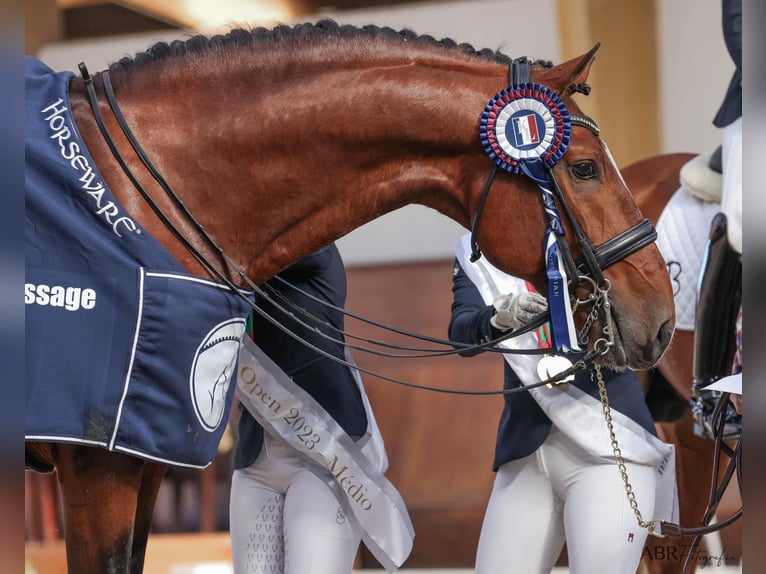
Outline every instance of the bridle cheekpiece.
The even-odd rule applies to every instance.
[[[551,188],[553,166],[563,157],[570,142],[572,118],[560,96],[547,87],[529,81],[531,65],[526,58],[515,59],[511,66],[511,86],[501,91],[489,101],[482,114],[480,122],[480,137],[483,148],[495,165],[483,193],[473,226],[471,239],[472,251],[471,260],[475,261],[480,255],[477,239],[478,222],[490,187],[498,168],[514,174],[523,175],[533,180],[539,187],[548,221],[545,240],[545,255],[547,275],[547,288],[553,340],[556,352],[580,351],[569,299],[568,265],[570,274],[578,275],[568,249],[560,247],[558,238],[564,238],[564,231]]]

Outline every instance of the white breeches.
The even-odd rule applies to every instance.
[[[586,574],[608,572],[612,574],[635,574],[647,535],[646,529],[640,527],[628,502],[623,482],[616,463],[591,455],[580,448],[556,428],[537,451],[527,457],[504,464],[498,470],[482,527],[476,562],[476,574],[549,574],[554,566],[566,540],[570,574]],[[655,470],[649,466],[626,463],[628,477],[644,520],[650,521],[655,502]]]
[[[245,469],[234,470],[230,501],[230,531],[234,574],[350,574],[359,545],[360,539],[328,485],[306,468],[300,457],[296,456],[288,445],[266,433],[262,450],[253,465]]]

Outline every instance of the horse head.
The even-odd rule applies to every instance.
[[[571,250],[569,284],[577,302],[594,301],[593,293],[605,288],[607,294],[606,305],[578,305],[574,313],[576,327],[591,347],[606,336],[609,341],[599,361],[616,367],[648,368],[659,360],[671,339],[675,322],[672,289],[663,258],[653,240],[656,235],[649,222],[645,221],[594,121],[585,116],[573,97],[577,92],[588,94],[587,80],[597,46],[586,54],[554,67],[533,67],[530,80],[548,88],[560,97],[571,118],[571,133],[566,151],[548,171],[546,182],[559,213],[563,229],[564,251]],[[538,256],[545,241],[544,230],[551,222],[540,203],[540,186],[528,176],[501,172],[493,185],[498,189],[487,195],[477,239],[488,259],[501,269],[516,269],[516,273],[529,278],[544,294],[547,280],[546,263],[539,257],[525,257],[520,262],[518,249],[509,249],[509,235],[535,238],[527,248]],[[507,192],[510,186],[525,186],[529,192],[526,196]]]

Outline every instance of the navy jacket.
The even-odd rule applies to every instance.
[[[367,429],[367,419],[361,394],[349,368],[321,355],[298,342],[255,312],[253,320],[253,341],[301,387],[317,400],[350,436],[358,438],[364,435]],[[346,296],[346,274],[340,254],[335,244],[331,244],[294,264],[277,275],[302,291],[340,308],[344,308]],[[339,333],[321,324],[325,322],[340,330],[344,329],[344,318],[341,311],[332,309],[299,292],[275,278],[267,282],[287,299],[320,320],[316,323],[300,313],[293,311],[301,320],[335,339],[342,338]],[[238,439],[235,452],[235,468],[243,468],[252,465],[261,449],[264,430],[240,404],[241,417],[238,427]],[[344,345],[329,340],[290,319],[266,301],[258,300],[256,304],[302,338],[331,355],[345,359]],[[274,296],[278,303],[289,310],[289,306]]]
[[[552,422],[528,392],[504,394],[505,402],[498,428],[493,471],[506,462],[530,455],[546,440],[551,428]],[[453,299],[449,333],[450,340],[463,343],[477,344],[496,338],[502,333],[490,325],[490,319],[495,312],[494,306],[485,304],[477,288],[456,260],[453,276]],[[620,373],[602,368],[602,373],[607,387],[610,406],[635,421],[652,434],[657,434],[641,388],[634,371],[627,371]],[[577,371],[573,384],[598,400],[599,396],[595,372],[591,369]],[[520,387],[521,382],[505,360],[499,357],[504,363],[504,389]],[[607,432],[606,422],[603,431]]]
[[[723,34],[727,49],[736,67],[724,98],[723,102],[712,123],[717,127],[722,128],[736,121],[742,114],[742,0],[722,0],[722,18]]]

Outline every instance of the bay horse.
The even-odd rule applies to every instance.
[[[340,26],[330,20],[311,24],[232,31],[224,35],[157,44],[92,76],[81,65],[81,76],[40,73],[27,82],[27,284],[27,371],[27,465],[37,470],[57,472],[62,492],[68,572],[80,574],[141,573],[155,499],[169,463],[203,468],[212,459],[233,399],[233,386],[194,380],[207,350],[235,345],[250,309],[230,303],[227,311],[205,304],[194,289],[231,294],[261,284],[293,262],[380,215],[412,203],[427,205],[470,229],[483,212],[475,238],[484,255],[498,267],[544,288],[547,274],[541,247],[548,219],[541,206],[538,185],[526,177],[501,170],[496,175],[480,141],[480,119],[489,99],[509,87],[510,58],[502,54],[388,28]],[[598,362],[612,367],[649,368],[662,356],[675,326],[672,291],[660,252],[646,232],[645,222],[592,120],[584,117],[573,96],[583,92],[596,50],[558,65],[531,65],[529,81],[562,101],[572,119],[567,150],[548,173],[556,183],[565,236],[580,240],[571,246],[572,258],[589,257],[586,268],[602,273],[612,314],[601,312],[587,335],[590,350],[608,322],[614,343],[599,350]],[[123,306],[105,309],[96,302],[127,284],[141,293],[135,317],[178,316],[183,328],[120,320]],[[228,316],[196,347],[192,372],[164,367],[182,353],[172,342],[203,322],[203,312]],[[147,242],[161,246],[161,254],[120,256],[130,270],[127,281],[112,280],[112,272],[93,262],[123,242],[142,249]],[[82,336],[60,334],[46,350],[38,350],[48,332],[97,311],[106,322],[126,323],[127,336],[115,328],[106,338],[94,331],[101,322],[86,323]],[[73,183],[55,185],[40,199],[30,189],[41,178],[31,170],[38,163],[51,174],[54,168],[77,173]],[[179,379],[196,411],[182,424],[185,406],[168,402],[167,379]],[[175,438],[188,450],[205,445],[191,462],[170,459],[158,449]],[[118,343],[129,348],[115,392],[100,379],[115,367]],[[65,80],[61,98],[30,103],[30,87],[58,89],[49,79]],[[48,427],[72,425],[64,407],[85,412],[82,436]],[[60,346],[69,354],[47,372],[43,387],[34,379]],[[76,246],[65,268],[46,278],[61,250]],[[70,373],[85,372],[87,391],[73,388]],[[60,202],[52,219],[43,221],[43,209],[52,201]],[[37,233],[53,235],[51,248],[35,245]],[[77,210],[86,212],[85,222],[72,223],[64,217]],[[91,347],[73,356],[75,339],[85,338]],[[155,353],[136,368],[132,351]],[[116,394],[116,402],[101,413],[99,399]],[[584,326],[589,311],[579,306],[574,322]],[[42,147],[53,148],[54,160],[37,160]],[[157,394],[163,398],[154,419],[147,414]],[[94,233],[108,237],[105,247],[91,244]],[[38,412],[47,401],[57,410],[50,416]],[[187,290],[180,297],[169,288],[177,282]],[[45,322],[36,320],[37,313],[59,313]],[[170,270],[153,269],[157,256]],[[87,287],[97,281],[102,291]]]
[[[665,441],[675,445],[680,518],[685,527],[699,526],[707,508],[714,471],[715,443],[709,437],[696,434],[691,408],[695,331],[677,328],[668,349],[653,369],[636,372],[647,392],[648,401],[653,404],[653,415]],[[690,153],[670,153],[650,157],[635,162],[622,169],[623,175],[643,214],[656,225],[664,208],[681,185],[680,169],[697,155]],[[672,538],[657,538],[649,536],[647,543],[645,566],[651,574],[668,574],[679,572],[689,552],[694,537]],[[699,553],[693,553],[689,565],[693,570],[699,559]]]

